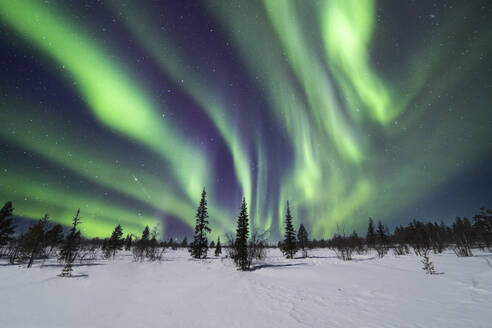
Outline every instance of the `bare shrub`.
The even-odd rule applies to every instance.
[[[397,256],[406,255],[410,253],[410,251],[408,247],[408,245],[404,244],[395,244],[393,248],[393,252],[395,256]]]
[[[344,261],[352,260],[352,254],[355,248],[350,237],[343,236],[339,234],[335,234],[331,240],[330,243],[331,248],[335,251],[337,258],[338,258]]]
[[[267,231],[260,234],[253,232],[251,237],[248,242],[247,255],[248,268],[249,267],[256,262],[263,261],[266,257],[266,249],[268,245],[268,236],[269,232]],[[238,255],[238,251],[236,242],[234,236],[231,234],[226,234],[226,245],[224,248],[226,252],[226,256],[236,262]]]
[[[269,232],[267,231],[260,234],[254,231],[248,245],[248,260],[250,265],[256,261],[263,261],[266,257],[266,249],[268,237]]]
[[[359,249],[361,250],[364,249],[363,242],[362,238],[359,237],[355,231],[349,236],[346,236],[344,230],[337,227],[337,233],[333,237],[328,243],[330,248],[331,248],[335,251],[337,258],[338,258],[344,261],[352,260],[352,256],[353,252]]]

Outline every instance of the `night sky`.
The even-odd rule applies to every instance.
[[[126,232],[140,233],[146,225],[159,225],[165,237],[191,235],[202,187],[207,188],[212,237],[233,231],[242,196],[247,199],[252,227],[259,231],[269,230],[272,241],[282,234],[285,203],[290,200],[296,225],[304,223],[314,238],[329,237],[338,230],[364,232],[369,216],[392,227],[414,219],[451,221],[456,216],[472,216],[481,206],[492,207],[492,1],[372,1],[368,0],[284,1],[43,1],[0,1],[0,202],[13,201],[16,215],[34,220],[49,212],[52,221],[68,225],[77,208],[81,208],[82,231],[87,237],[108,236],[118,222]]]

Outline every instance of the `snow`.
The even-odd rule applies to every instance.
[[[422,269],[421,258],[411,255],[397,257],[390,255],[380,259],[371,254],[347,262],[339,261],[329,249],[312,250],[308,259],[285,260],[277,249],[269,250],[267,260],[251,272],[237,271],[229,259],[212,257],[205,260],[192,260],[185,249],[175,251],[167,250],[161,263],[134,263],[129,253],[122,253],[117,260],[99,260],[89,265],[75,266],[74,273],[78,277],[64,278],[56,277],[62,268],[53,261],[38,263],[31,269],[16,265],[9,265],[4,261],[0,263],[0,327],[147,327],[159,325],[165,327],[414,327],[492,327],[492,254],[475,251],[476,257],[459,258],[449,250],[442,255],[430,255],[439,275],[426,275]]]

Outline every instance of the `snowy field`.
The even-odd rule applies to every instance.
[[[450,251],[442,255],[430,255],[440,275],[426,275],[421,268],[420,258],[413,255],[396,257],[391,254],[382,259],[371,256],[357,256],[353,261],[343,262],[337,259],[330,250],[321,249],[312,251],[309,258],[289,260],[283,258],[278,250],[270,250],[266,262],[251,272],[239,272],[228,259],[212,258],[200,261],[190,259],[186,250],[166,251],[165,260],[159,263],[133,263],[130,253],[123,253],[114,261],[101,260],[94,263],[75,267],[75,278],[61,278],[56,276],[62,269],[53,262],[38,263],[31,269],[0,262],[0,327],[187,327],[429,327],[492,327],[492,255],[475,251],[476,256],[469,258],[458,258]]]

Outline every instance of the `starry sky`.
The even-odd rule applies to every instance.
[[[89,237],[106,237],[119,222],[125,231],[139,234],[146,225],[160,227],[163,237],[191,235],[202,188],[207,189],[212,237],[233,231],[242,196],[248,201],[252,229],[269,232],[273,241],[281,236],[286,200],[290,201],[295,224],[305,224],[313,238],[329,238],[336,230],[364,232],[369,216],[392,227],[415,219],[447,221],[476,212],[480,206],[492,207],[492,1],[267,0],[263,1],[53,1],[0,1],[0,201],[13,200],[16,215],[34,220],[49,212],[52,221],[68,225],[77,208],[81,208],[82,232]]]

